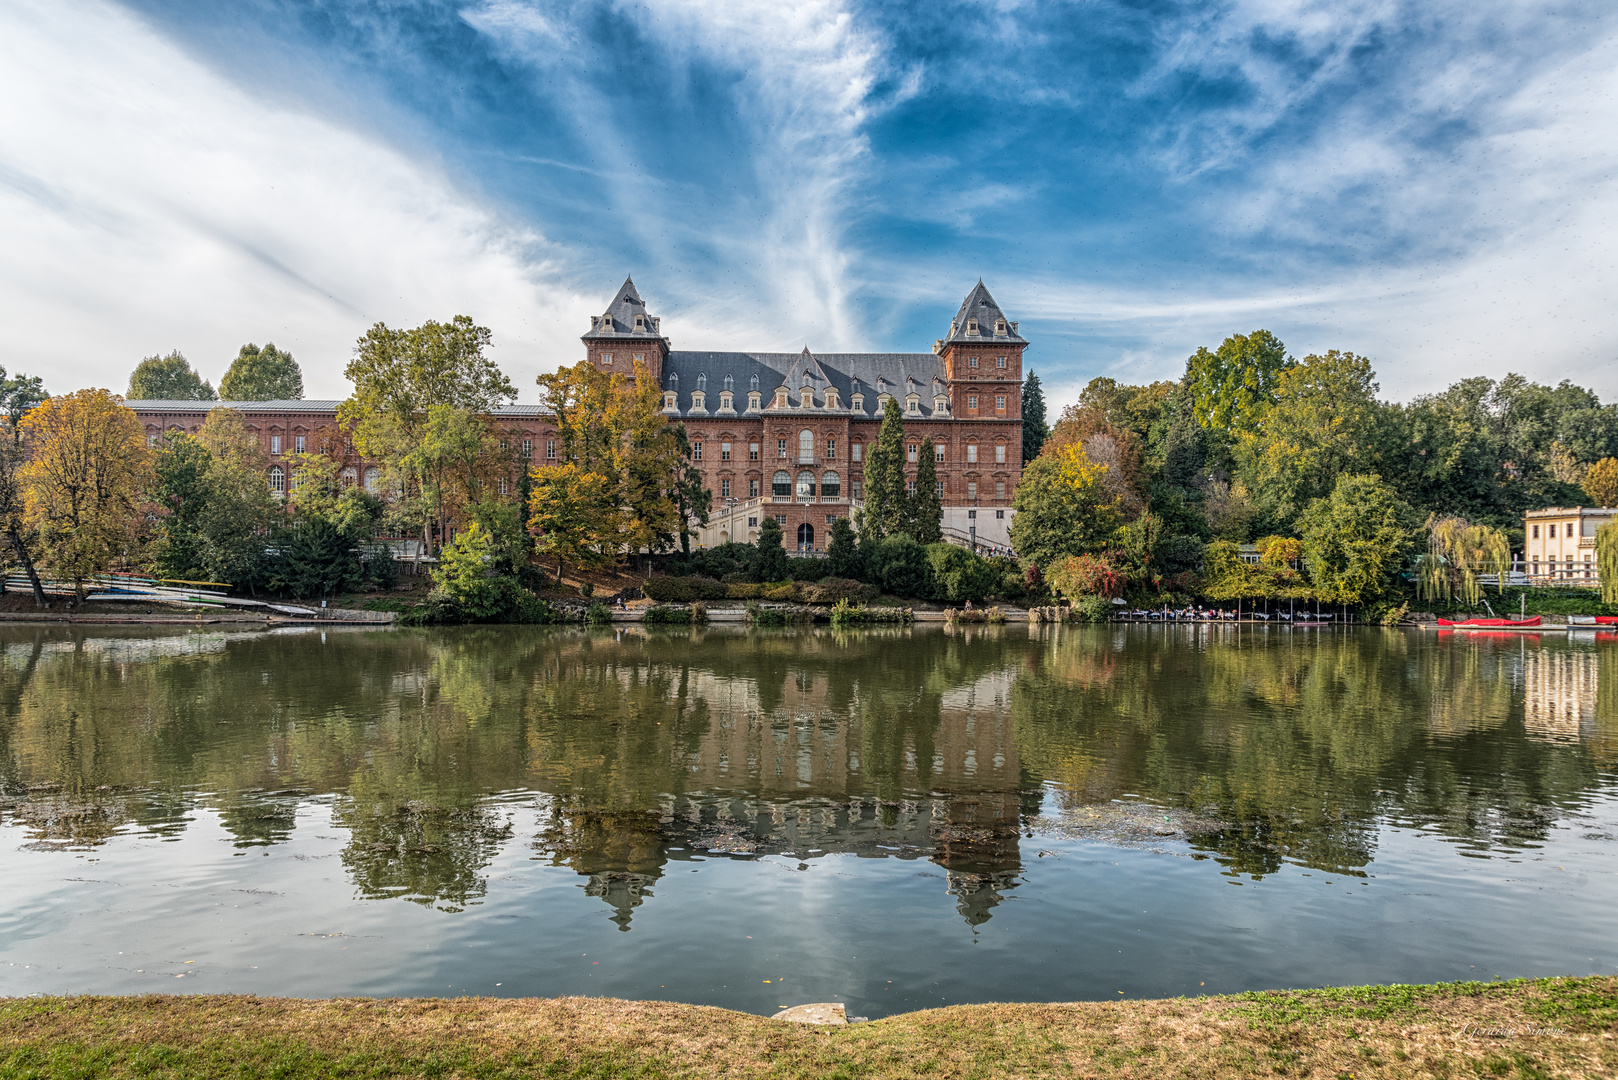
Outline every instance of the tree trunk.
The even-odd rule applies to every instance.
[[[15,527],[7,529],[8,537],[30,581],[37,609],[45,606],[46,600],[39,576],[27,549]]]

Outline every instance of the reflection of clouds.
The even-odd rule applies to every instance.
[[[1593,733],[1599,680],[1598,655],[1594,652],[1551,650],[1541,648],[1529,651],[1523,664],[1524,726],[1530,737],[1559,740],[1588,738]]]

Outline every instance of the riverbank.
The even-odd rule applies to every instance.
[[[809,1027],[711,1007],[604,999],[299,999],[211,996],[32,998],[0,1001],[0,1077],[380,1077],[426,1076],[967,1078],[1073,1076],[1241,1078],[1258,1077],[1597,1077],[1618,1074],[1618,977],[1593,977],[1273,992],[1205,998],[1063,1004],[992,1004],[932,1009],[844,1027]]]

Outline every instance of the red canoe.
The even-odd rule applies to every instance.
[[[1536,616],[1520,620],[1499,619],[1471,619],[1463,621],[1437,620],[1439,626],[1466,628],[1496,628],[1537,627],[1541,625],[1541,617]]]
[[[1618,625],[1618,616],[1598,616],[1593,617],[1598,625]]]

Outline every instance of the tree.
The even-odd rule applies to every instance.
[[[1105,468],[1088,460],[1082,447],[1074,444],[1054,454],[1044,454],[1026,467],[1013,499],[1014,516],[1011,531],[1012,544],[1022,559],[1046,569],[1061,557],[1100,551],[1121,521],[1116,497],[1108,493],[1104,482]]]
[[[1618,507],[1618,458],[1606,457],[1590,466],[1584,478],[1583,488],[1593,505],[1600,507]]]
[[[276,538],[277,555],[271,567],[270,586],[298,597],[326,597],[361,587],[365,574],[364,550],[373,541],[384,512],[382,500],[360,488],[343,484],[338,461],[324,454],[308,453],[294,457],[291,523]]]
[[[1054,590],[1071,600],[1086,596],[1095,596],[1107,599],[1122,596],[1126,583],[1125,576],[1106,555],[1087,555],[1067,556],[1057,561],[1050,569],[1047,578]]]
[[[517,583],[512,577],[499,573],[495,566],[495,553],[492,538],[476,521],[460,533],[445,549],[430,575],[438,592],[453,605],[458,615],[468,621],[486,621],[508,615],[516,605],[518,594]]]
[[[337,408],[340,425],[352,432],[356,448],[366,457],[379,462],[393,474],[403,505],[414,508],[413,519],[429,549],[447,524],[441,515],[444,510],[443,492],[435,487],[443,479],[436,471],[446,459],[422,451],[429,440],[434,405],[478,418],[486,418],[498,407],[518,396],[510,381],[485,354],[491,340],[490,332],[465,316],[457,316],[447,323],[429,321],[413,329],[394,329],[378,322],[359,340],[344,375],[354,384],[354,393]]]
[[[1314,500],[1300,517],[1303,559],[1317,594],[1323,599],[1345,604],[1359,604],[1377,600],[1390,593],[1412,547],[1410,509],[1377,474],[1351,474],[1340,477],[1330,496]]]
[[[159,578],[195,581],[201,573],[202,518],[208,507],[207,479],[213,456],[195,437],[181,432],[168,432],[155,453],[155,499],[162,513],[153,561]]]
[[[291,353],[279,350],[272,342],[261,348],[249,342],[243,346],[219,385],[220,396],[227,400],[248,401],[301,400],[304,392],[301,370]]]
[[[153,356],[144,358],[132,372],[126,396],[132,400],[216,400],[216,395],[211,385],[194,372],[186,358],[177,349],[165,357]]]
[[[32,452],[20,475],[26,492],[26,520],[38,533],[43,559],[55,575],[71,582],[79,600],[85,595],[85,581],[120,560],[131,561],[141,541],[141,530],[146,518],[144,500],[154,481],[152,453],[136,415],[107,390],[91,389],[49,399],[23,416],[21,427]]]
[[[1597,567],[1602,602],[1608,604],[1618,604],[1618,523],[1610,522],[1598,528],[1595,540]]]
[[[702,473],[694,464],[691,445],[685,426],[682,422],[673,427],[677,455],[679,463],[676,467],[674,482],[671,487],[680,525],[680,541],[682,553],[689,558],[691,526],[703,527],[709,522],[712,495],[704,485]]]
[[[1256,412],[1253,427],[1238,433],[1235,454],[1239,469],[1259,511],[1274,528],[1290,529],[1301,509],[1312,500],[1330,494],[1339,476],[1349,472],[1369,472],[1376,468],[1382,410],[1375,396],[1378,388],[1370,362],[1364,357],[1332,350],[1323,355],[1312,355],[1280,371],[1275,380],[1273,404]]]
[[[557,581],[560,585],[565,564],[588,567],[599,566],[614,559],[622,529],[617,484],[614,478],[590,471],[575,461],[567,461],[558,465],[534,467],[532,471],[529,526],[536,535],[535,550],[557,558]]]
[[[258,436],[247,428],[244,413],[226,408],[211,409],[195,439],[211,455],[204,487],[204,506],[198,520],[197,570],[201,578],[250,590],[265,582],[267,574],[267,538],[279,525],[285,507],[269,489],[266,478],[268,460]]]
[[[904,434],[901,413],[896,401],[891,397],[886,401],[877,442],[868,452],[864,472],[866,498],[859,525],[862,542],[877,542],[892,534],[904,531],[907,521],[907,496],[905,488]]]
[[[1022,388],[1023,451],[1022,459],[1025,466],[1039,456],[1048,433],[1046,408],[1041,383],[1031,368]]]
[[[1190,395],[1192,416],[1201,427],[1221,439],[1230,440],[1242,431],[1251,430],[1264,410],[1272,403],[1281,373],[1291,364],[1283,343],[1268,331],[1258,330],[1248,335],[1237,334],[1226,338],[1215,351],[1200,348],[1188,359],[1183,381]]]
[[[765,516],[761,523],[758,536],[755,542],[756,552],[753,574],[762,582],[770,582],[784,580],[790,576],[790,564],[783,545],[781,525],[771,516]]]
[[[1505,535],[1499,530],[1481,525],[1474,525],[1459,517],[1432,514],[1427,520],[1428,550],[1420,561],[1417,574],[1418,594],[1423,599],[1449,600],[1459,595],[1468,605],[1476,605],[1483,596],[1478,575],[1486,573],[1496,575],[1497,589],[1503,588],[1505,574],[1511,567],[1511,547]]]
[[[920,442],[915,494],[908,497],[907,532],[923,545],[934,544],[942,541],[941,519],[942,509],[936,470],[936,449],[929,435]]]
[[[831,576],[854,579],[862,579],[864,568],[860,550],[856,543],[856,536],[849,520],[845,517],[838,517],[832,527],[827,552]]]
[[[4,369],[0,367],[0,525],[15,557],[29,579],[36,606],[44,606],[46,599],[34,560],[32,546],[36,537],[26,518],[26,492],[21,472],[31,453],[21,421],[24,416],[49,397],[39,377],[20,375],[7,378]]]
[[[934,541],[924,547],[927,564],[927,578],[935,599],[951,602],[980,602],[996,590],[1001,582],[1002,574],[995,564],[958,545]]]

